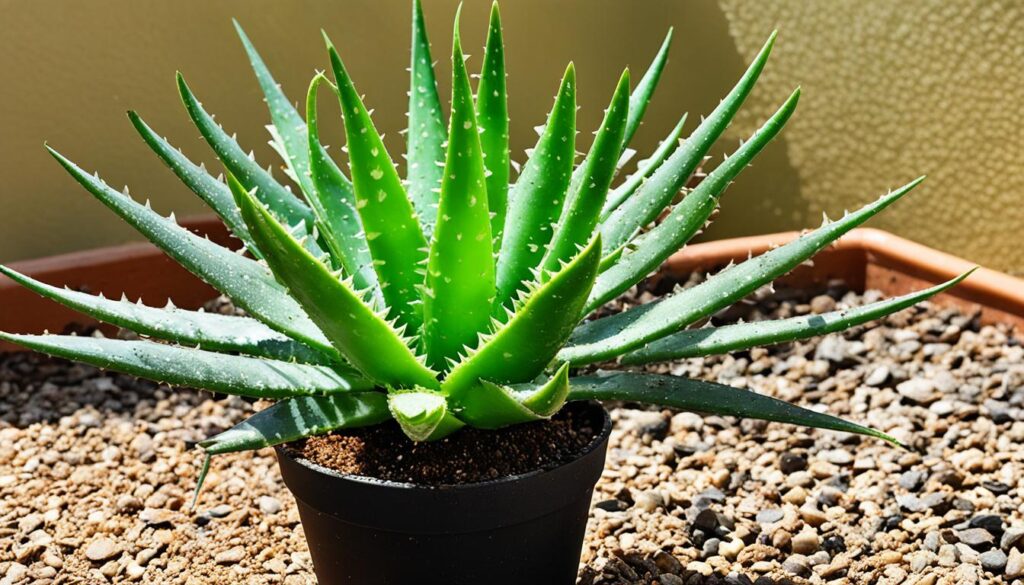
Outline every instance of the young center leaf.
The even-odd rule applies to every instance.
[[[409,196],[422,224],[425,236],[429,239],[433,231],[437,214],[438,196],[437,190],[441,183],[442,170],[440,166],[445,156],[444,147],[445,133],[441,103],[438,93],[432,58],[420,0],[412,0],[412,40],[407,141],[407,187]]]
[[[480,138],[487,173],[486,182],[489,208],[492,215],[492,235],[497,250],[501,242],[507,210],[510,173],[509,144],[509,123],[503,38],[498,3],[494,2],[491,9],[490,20],[476,100],[477,119],[481,131]]]

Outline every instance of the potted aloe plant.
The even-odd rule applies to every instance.
[[[225,294],[244,314],[230,315],[148,306],[57,288],[0,266],[3,273],[41,295],[144,337],[138,340],[0,333],[0,338],[43,352],[176,385],[274,401],[250,419],[200,443],[206,454],[200,485],[213,455],[276,445],[284,481],[295,494],[320,583],[573,583],[593,487],[601,473],[611,422],[598,401],[625,401],[859,433],[899,444],[879,431],[744,390],[693,379],[595,369],[593,363],[639,364],[719,353],[838,331],[898,311],[948,288],[967,276],[916,293],[834,313],[720,327],[688,328],[778,278],[909,192],[920,179],[791,242],[648,304],[597,316],[595,312],[633,287],[703,228],[728,184],[782,128],[797,106],[798,89],[756,133],[690,191],[684,187],[752,89],[768,58],[774,33],[727,97],[681,142],[682,119],[651,156],[614,188],[616,174],[665,66],[672,32],[635,88],[624,71],[588,153],[577,164],[575,70],[569,65],[536,147],[517,176],[511,174],[502,33],[497,5],[493,7],[480,78],[474,93],[456,24],[452,49],[452,101],[445,125],[420,5],[414,0],[407,170],[403,179],[333,45],[326,40],[334,81],[319,73],[310,83],[304,120],[281,91],[241,28],[237,29],[270,107],[272,138],[294,190],[258,164],[214,121],[179,74],[178,87],[189,115],[223,164],[227,180],[218,180],[176,150],[132,111],[130,121],[157,155],[216,212],[244,247],[233,251],[197,235],[89,174],[52,148],[53,157],[89,192],[189,270]],[[446,450],[463,433],[459,448],[479,462],[526,445],[543,452],[545,463],[481,480],[452,472],[428,484],[342,472],[303,456],[307,438],[334,432],[337,437],[364,427],[393,428],[388,453],[411,453],[427,442],[444,472]],[[347,140],[347,174],[320,144],[317,97],[324,88],[339,98]],[[320,444],[345,459],[345,441]],[[574,438],[571,448],[555,444],[568,428]]]

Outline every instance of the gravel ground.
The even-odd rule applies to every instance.
[[[1024,583],[1024,392],[1024,349],[1000,327],[979,327],[971,315],[924,307],[840,335],[722,357],[687,360],[656,368],[746,387],[876,426],[913,445],[911,453],[872,440],[773,424],[619,406],[605,474],[597,490],[581,567],[582,584],[787,583]],[[241,400],[182,391],[37,356],[22,354],[0,359],[0,584],[41,583],[313,583],[314,579],[295,505],[282,483],[271,450],[216,458],[197,511],[187,509],[201,458],[192,443],[243,418],[251,407]],[[855,295],[836,287],[816,297],[780,291],[719,316],[721,321],[819,312],[878,298],[877,294]]]

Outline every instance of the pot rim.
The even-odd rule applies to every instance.
[[[303,457],[295,457],[287,450],[287,443],[274,446],[276,453],[310,470],[332,477],[371,487],[429,492],[444,492],[455,493],[501,486],[541,476],[585,458],[604,443],[609,436],[612,429],[612,422],[608,411],[603,404],[595,400],[577,402],[598,408],[602,421],[601,429],[592,437],[591,441],[570,460],[557,465],[549,466],[523,473],[508,475],[492,479],[470,483],[456,484],[427,485],[410,482],[402,482],[340,472],[313,462]]]

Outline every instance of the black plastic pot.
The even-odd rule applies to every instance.
[[[603,469],[611,424],[606,411],[597,403],[578,404],[580,415],[593,417],[593,427],[601,431],[577,459],[558,467],[481,483],[439,487],[431,487],[342,475],[291,455],[281,446],[276,451],[284,480],[296,498],[319,585],[429,585],[574,585],[592,493]]]

